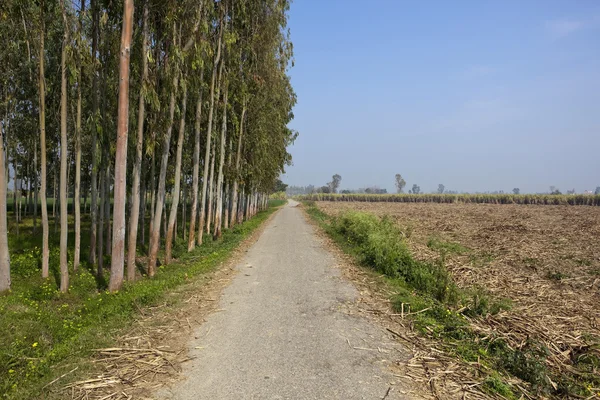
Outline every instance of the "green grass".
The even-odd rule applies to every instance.
[[[492,334],[482,335],[471,328],[469,321],[511,309],[511,304],[508,300],[494,298],[482,287],[459,288],[444,266],[444,257],[450,252],[464,254],[469,250],[457,243],[443,242],[436,238],[429,240],[429,247],[438,250],[441,258],[433,264],[417,260],[413,257],[404,241],[406,236],[390,219],[365,213],[351,211],[336,217],[331,217],[321,211],[311,203],[305,202],[306,211],[336,242],[346,252],[352,255],[363,265],[385,275],[386,286],[393,292],[392,303],[395,310],[409,315],[415,329],[423,335],[433,338],[449,353],[467,362],[482,365],[481,371],[487,374],[482,386],[482,390],[500,395],[508,399],[520,398],[519,390],[508,381],[511,375],[529,383],[530,390],[540,395],[550,395],[560,398],[566,396],[588,396],[593,394],[589,388],[598,386],[600,379],[595,373],[600,360],[591,353],[586,353],[587,357],[578,361],[577,372],[572,374],[565,373],[557,374],[549,370],[546,362],[549,352],[543,343],[532,338],[518,348],[511,348],[503,339]],[[557,385],[555,390],[552,381]]]
[[[175,263],[159,267],[156,276],[151,279],[142,279],[132,284],[127,283],[119,293],[113,294],[100,290],[98,280],[85,266],[75,273],[70,265],[71,287],[69,293],[63,294],[58,291],[55,279],[51,278],[44,280],[40,277],[39,264],[39,247],[28,247],[30,243],[26,240],[16,247],[15,254],[11,254],[13,263],[13,291],[0,297],[0,392],[8,399],[27,399],[39,397],[43,386],[53,379],[70,370],[73,365],[79,365],[82,372],[89,368],[89,363],[81,362],[92,354],[91,349],[110,346],[118,331],[129,326],[133,317],[145,307],[172,300],[166,297],[169,292],[216,268],[220,263],[227,259],[243,240],[262,224],[275,209],[283,203],[272,201],[269,210],[260,213],[252,219],[225,232],[219,241],[208,241],[191,253],[187,253],[185,244],[181,239],[174,247]],[[50,258],[51,269],[57,269],[59,253],[57,246],[52,246]]]

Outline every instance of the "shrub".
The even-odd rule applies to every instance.
[[[441,302],[455,303],[457,299],[457,288],[450,275],[443,264],[443,258],[436,263],[428,263],[416,260],[412,256],[403,238],[403,234],[390,218],[385,217],[381,219],[371,214],[351,211],[341,216],[334,221],[333,228],[336,232],[346,237],[349,242],[357,247],[363,262],[390,277],[402,279],[420,292],[428,295]]]

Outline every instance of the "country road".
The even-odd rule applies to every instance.
[[[239,273],[224,291],[218,309],[197,329],[189,346],[193,360],[186,364],[183,380],[162,391],[161,398],[170,399],[407,399],[406,390],[388,367],[404,349],[389,336],[383,328],[366,319],[347,313],[348,308],[353,306],[358,290],[342,278],[334,256],[325,249],[296,203],[291,201],[268,222],[260,237],[238,264]]]

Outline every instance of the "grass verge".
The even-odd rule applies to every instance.
[[[155,278],[141,280],[124,286],[123,290],[115,294],[99,291],[95,276],[83,267],[75,273],[71,272],[71,290],[65,294],[60,293],[51,279],[43,280],[39,277],[34,249],[24,256],[23,264],[16,268],[18,288],[0,298],[0,391],[5,399],[28,399],[41,397],[46,384],[77,366],[81,366],[78,372],[83,372],[93,349],[110,346],[118,332],[128,327],[134,317],[148,307],[164,302],[169,291],[190,282],[215,268],[229,257],[242,241],[251,235],[284,201],[272,201],[268,210],[259,213],[252,219],[225,232],[219,241],[208,241],[191,253],[186,252],[186,243],[179,242],[174,248],[175,263],[159,267]]]
[[[467,249],[456,243],[445,243],[436,238],[430,239],[428,246],[439,251],[440,257],[435,263],[425,262],[415,259],[409,250],[405,240],[407,236],[391,219],[378,217],[367,213],[351,211],[334,218],[319,210],[313,202],[304,202],[307,213],[345,252],[355,257],[360,263],[385,275],[388,282],[394,293],[392,301],[395,309],[409,317],[415,330],[423,335],[436,340],[447,352],[478,368],[485,375],[480,389],[497,397],[509,399],[519,399],[523,393],[517,385],[527,387],[529,393],[556,398],[583,398],[594,394],[591,390],[600,380],[595,373],[598,360],[588,360],[589,368],[580,370],[575,374],[558,373],[550,371],[546,361],[550,354],[544,343],[531,337],[518,348],[511,347],[503,339],[492,334],[483,335],[473,328],[473,322],[483,320],[511,307],[509,301],[495,298],[482,288],[459,288],[443,264],[445,255],[452,252],[467,253]]]

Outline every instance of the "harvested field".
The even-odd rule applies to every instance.
[[[407,236],[407,242],[415,257],[422,260],[438,260],[443,253],[446,265],[460,287],[482,287],[496,297],[510,299],[512,303],[510,311],[472,321],[473,328],[485,335],[498,335],[514,348],[520,348],[531,338],[544,344],[549,353],[546,362],[551,370],[560,375],[565,373],[576,376],[583,372],[597,374],[600,357],[600,223],[600,208],[579,206],[404,203],[316,202],[318,208],[333,216],[348,210],[356,210],[391,216]]]

